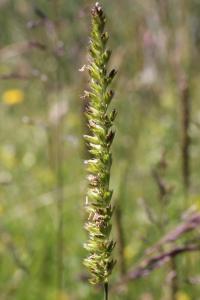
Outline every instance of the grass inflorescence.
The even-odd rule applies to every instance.
[[[92,284],[103,283],[107,285],[109,275],[110,275],[115,264],[115,262],[112,257],[112,251],[115,245],[113,241],[110,237],[111,227],[111,219],[113,212],[111,201],[113,191],[109,189],[110,172],[112,161],[112,156],[110,149],[115,134],[112,128],[113,122],[116,116],[116,112],[114,108],[109,114],[108,107],[113,97],[114,93],[109,87],[116,73],[114,69],[109,72],[107,71],[109,58],[110,58],[111,52],[106,46],[108,39],[108,33],[104,31],[106,19],[103,10],[97,2],[91,12],[92,18],[92,26],[89,49],[89,64],[87,67],[90,79],[89,84],[89,91],[85,91],[84,98],[87,98],[86,116],[90,134],[83,136],[86,142],[92,158],[85,161],[87,168],[88,189],[86,199],[86,209],[88,213],[88,218],[85,227],[89,234],[89,240],[84,246],[90,254],[84,261],[84,263],[91,273],[91,277],[90,281]]]

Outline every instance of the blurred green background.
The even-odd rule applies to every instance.
[[[0,300],[35,300],[90,300],[103,298],[102,291],[87,284],[87,273],[81,262],[86,255],[83,244],[87,237],[84,228],[84,197],[86,185],[83,161],[87,154],[81,135],[85,132],[84,103],[80,97],[87,86],[88,78],[86,74],[78,71],[87,61],[87,51],[90,28],[90,9],[94,2],[89,0],[40,0],[36,1],[20,0],[0,0],[0,118],[1,122],[0,139]],[[113,105],[118,111],[116,123],[116,136],[113,146],[112,186],[114,190],[113,200],[120,211],[121,217],[116,215],[113,230],[114,239],[119,239],[119,222],[121,227],[124,269],[132,268],[144,255],[145,250],[159,240],[166,232],[180,223],[182,213],[189,208],[200,210],[200,187],[199,183],[200,165],[200,112],[199,108],[200,88],[199,82],[200,78],[200,0],[121,0],[109,1],[101,0],[107,18],[107,29],[110,34],[109,46],[112,50],[111,66],[119,70],[114,86],[116,93]],[[180,256],[177,263],[178,290],[176,298],[172,298],[168,281],[169,265],[157,270],[145,278],[130,283],[119,292],[111,293],[110,299],[150,300],[157,299],[200,300],[200,284],[190,284],[188,278],[200,275],[199,253]],[[182,105],[186,94],[190,111],[189,125],[186,132],[191,138],[187,158],[191,169],[185,176],[183,171],[182,138]],[[160,199],[155,172],[160,174],[168,187],[167,199]],[[114,284],[123,272],[118,262],[111,280]],[[118,242],[114,255],[120,262]],[[149,211],[158,222],[152,222]],[[189,177],[189,183],[184,183],[184,176]]]

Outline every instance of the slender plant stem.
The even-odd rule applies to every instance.
[[[64,159],[63,150],[62,135],[63,137],[63,127],[62,120],[61,122],[57,124],[55,130],[56,134],[55,138],[56,142],[56,167],[57,189],[57,218],[58,222],[57,227],[57,287],[59,292],[63,289],[64,271],[63,265],[64,241],[64,224],[63,215],[64,203],[63,178],[63,174],[62,167]],[[56,88],[58,92],[59,86],[59,69],[57,72],[57,84]],[[59,62],[58,60],[58,64],[59,66]],[[57,102],[58,104],[58,100],[57,98]]]
[[[108,300],[108,296],[109,292],[108,287],[108,282],[105,282],[104,285],[104,300]]]
[[[188,81],[185,75],[184,74],[180,80],[180,85],[179,90],[180,88],[181,108],[181,145],[182,165],[182,172],[183,184],[186,195],[187,195],[189,187],[190,181],[190,138],[189,134],[190,118],[190,101],[189,88]]]
[[[57,231],[56,235],[57,239],[57,250],[56,248],[57,263],[56,267],[57,275],[56,282],[58,293],[63,290],[64,282],[64,267],[63,263],[64,255],[64,211],[63,213],[64,207],[64,192],[63,187],[64,183],[62,165],[63,167],[64,159],[63,144],[62,140],[63,134],[63,124],[62,119],[55,124],[55,133],[54,138],[56,143],[55,152],[55,159],[56,177],[57,181],[56,185],[57,195]],[[57,21],[59,17],[59,0],[54,0],[52,3],[53,12],[55,19],[54,25],[56,33],[54,37],[54,42],[56,45],[59,39],[59,30]],[[55,77],[56,95],[59,95],[59,92],[61,80],[61,73],[60,75],[61,65],[60,60],[58,56],[56,56],[57,68],[55,73]],[[58,111],[59,99],[57,96],[56,103],[56,108]]]

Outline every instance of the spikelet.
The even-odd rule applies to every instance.
[[[85,266],[89,269],[91,276],[90,282],[93,284],[102,283],[107,283],[110,274],[116,262],[112,259],[112,251],[115,244],[110,238],[111,226],[111,219],[113,211],[111,204],[112,192],[109,188],[110,174],[110,170],[112,162],[112,157],[110,149],[115,133],[111,128],[117,112],[113,110],[108,114],[108,108],[114,94],[109,87],[116,73],[114,69],[107,74],[107,66],[111,53],[106,47],[108,39],[108,33],[104,31],[106,19],[102,9],[98,2],[91,11],[92,19],[92,28],[89,49],[89,64],[87,67],[90,79],[89,86],[89,91],[85,91],[84,98],[87,98],[88,103],[85,114],[86,114],[88,126],[90,131],[90,135],[84,135],[84,138],[91,154],[91,159],[85,161],[87,171],[88,187],[86,199],[86,209],[88,213],[88,218],[85,227],[89,235],[89,240],[84,246],[90,254],[84,261]]]

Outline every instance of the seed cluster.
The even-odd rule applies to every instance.
[[[106,283],[115,263],[111,255],[115,244],[110,238],[111,226],[111,219],[113,211],[111,204],[112,192],[109,188],[110,174],[110,170],[112,162],[112,157],[110,149],[115,133],[111,128],[116,115],[115,109],[109,113],[108,108],[114,94],[109,87],[116,73],[114,69],[107,74],[107,67],[111,52],[106,47],[108,39],[108,33],[104,31],[105,23],[106,20],[102,8],[97,2],[92,10],[92,28],[89,49],[89,64],[87,67],[90,76],[89,91],[85,91],[84,96],[88,102],[85,112],[90,133],[90,135],[83,135],[89,150],[92,158],[85,161],[87,171],[88,187],[86,199],[86,209],[88,213],[88,219],[85,227],[89,234],[89,241],[83,246],[89,251],[89,257],[84,260],[84,263],[91,273],[91,277],[90,282],[94,284],[99,283]]]

